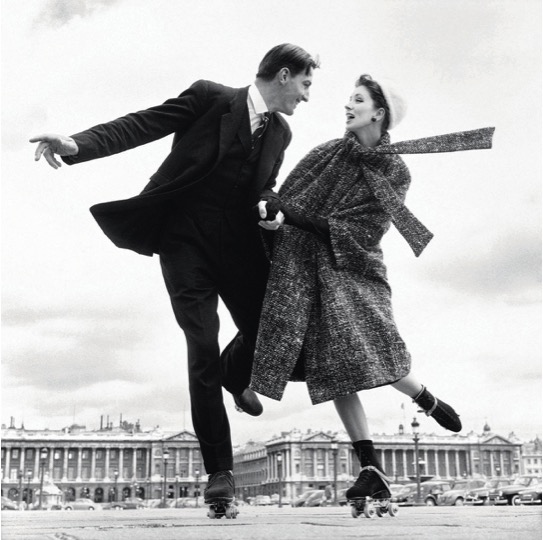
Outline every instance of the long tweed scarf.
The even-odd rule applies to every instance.
[[[333,197],[324,200],[320,197],[319,208],[315,207],[316,200],[310,196],[307,189],[312,180],[319,178],[319,185],[329,185],[331,189],[341,179],[351,178],[355,182],[361,177],[367,182],[375,197],[390,216],[393,223],[400,233],[408,243],[416,256],[419,256],[430,241],[433,235],[411,212],[405,205],[402,198],[396,193],[386,172],[390,154],[408,154],[449,152],[492,148],[493,127],[478,129],[406,141],[390,144],[389,134],[385,134],[376,147],[363,147],[355,135],[349,132],[342,138],[322,145],[309,154],[303,162],[292,171],[279,192],[280,196],[296,200],[307,208],[299,208],[306,211],[310,209],[324,217],[333,210]]]

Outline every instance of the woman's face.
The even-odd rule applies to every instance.
[[[356,131],[367,126],[372,124],[372,118],[377,114],[377,110],[369,92],[365,86],[357,86],[354,90],[350,97],[348,102],[345,106],[346,112],[346,129],[349,131]]]

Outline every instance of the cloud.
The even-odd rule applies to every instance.
[[[427,279],[452,288],[464,294],[503,299],[512,304],[534,303],[540,301],[541,269],[541,239],[539,230],[504,234],[487,244],[481,244],[476,241],[464,244],[462,253],[430,266],[427,271]]]
[[[98,9],[111,7],[123,0],[49,0],[43,9],[33,22],[37,25],[41,25],[53,27],[59,27],[67,24],[75,17],[79,17],[84,18],[89,17]]]

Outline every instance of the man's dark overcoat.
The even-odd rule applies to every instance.
[[[247,118],[247,103],[248,87],[236,89],[200,79],[177,97],[157,106],[121,117],[111,122],[99,125],[72,136],[79,148],[78,156],[62,158],[69,165],[119,153],[159,139],[174,133],[172,150],[140,194],[133,198],[94,205],[91,212],[104,232],[118,247],[130,249],[149,256],[159,252],[160,234],[168,213],[169,205],[173,198],[182,198],[184,191],[212,174],[240,130],[242,120]],[[266,196],[274,197],[273,187],[287,147],[291,139],[291,132],[285,120],[279,114],[272,114],[264,136],[255,180],[252,185],[254,203]]]

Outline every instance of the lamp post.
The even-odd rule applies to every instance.
[[[415,447],[415,460],[417,491],[417,498],[416,502],[420,504],[421,494],[421,488],[419,462],[419,441],[418,430],[420,426],[415,416],[411,424],[414,437],[413,439]]]
[[[42,508],[43,494],[43,490],[44,476],[45,470],[46,460],[48,456],[48,449],[43,447],[40,451],[40,464],[41,468],[40,487],[39,505],[38,508],[40,511]]]
[[[198,502],[199,492],[199,485],[200,471],[197,467],[194,472],[195,472],[195,476],[196,480],[194,488],[194,492],[196,500],[196,505],[197,509],[199,506]]]
[[[162,507],[166,509],[166,493],[167,473],[167,464],[169,456],[169,452],[166,448],[164,451],[163,449],[163,494]]]
[[[32,499],[30,493],[30,480],[33,474],[33,472],[31,469],[27,469],[27,474],[26,472],[27,480],[27,498],[26,503],[27,501],[27,507],[32,501]]]
[[[333,505],[336,507],[338,503],[337,498],[337,476],[338,454],[338,444],[335,440],[331,443],[331,447],[333,456],[333,494],[334,492]]]
[[[114,487],[113,502],[117,502],[117,486],[119,474],[119,472],[120,471],[116,470],[114,472]]]
[[[282,509],[282,493],[283,489],[282,484],[282,457],[283,457],[281,453],[278,453],[277,458],[278,480],[279,478],[279,496],[278,507]]]
[[[19,509],[21,509],[22,503],[22,498],[23,492],[22,494],[22,489],[23,471],[20,469],[17,476],[18,478],[18,505]]]

